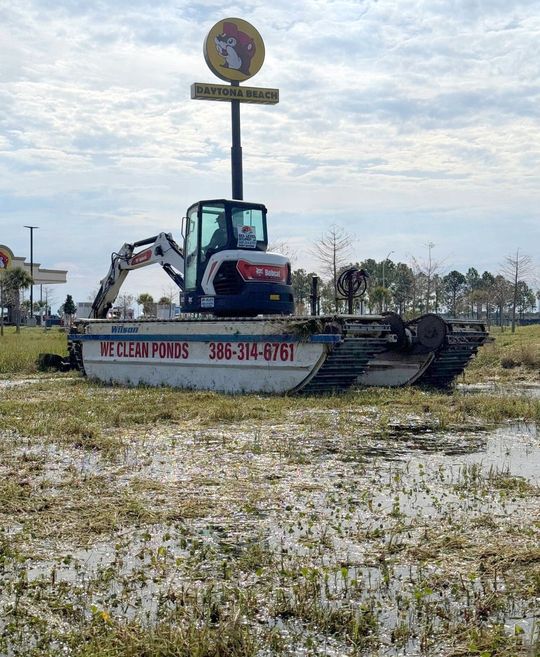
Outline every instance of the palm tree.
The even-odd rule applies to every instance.
[[[33,278],[23,269],[19,267],[8,269],[3,275],[3,281],[2,281],[4,292],[10,301],[14,311],[16,326],[16,332],[20,334],[20,321],[21,317],[20,306],[20,293],[21,289],[27,289],[33,282]]]
[[[137,298],[135,302],[143,307],[143,315],[147,316],[152,314],[152,308],[154,301],[152,295],[148,293],[141,293]]]

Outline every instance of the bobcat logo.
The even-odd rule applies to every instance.
[[[253,39],[247,34],[239,30],[236,24],[231,22],[223,22],[223,32],[214,38],[215,45],[219,54],[224,60],[223,67],[237,70],[247,76],[250,75],[249,70],[252,59],[255,53],[255,44]]]

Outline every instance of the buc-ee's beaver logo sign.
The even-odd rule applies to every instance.
[[[0,246],[0,270],[10,267],[13,256],[10,250],[6,247]]]
[[[234,82],[244,81],[257,73],[260,69],[264,60],[264,43],[261,36],[255,28],[244,20],[233,18],[228,18],[215,24],[207,35],[204,45],[204,56],[209,67],[215,75],[224,80]]]

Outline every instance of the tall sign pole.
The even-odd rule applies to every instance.
[[[232,192],[232,199],[243,200],[243,166],[242,157],[241,134],[240,111],[240,102],[237,100],[231,100],[231,107],[232,144],[231,149],[231,170]],[[232,82],[231,85],[239,88],[239,83]]]
[[[240,103],[275,104],[279,103],[279,89],[241,87],[240,83],[255,75],[260,69],[264,61],[265,50],[262,38],[256,29],[244,20],[235,18],[227,18],[215,24],[206,37],[204,44],[204,55],[209,68],[215,75],[223,80],[230,82],[230,86],[210,83],[192,83],[191,94],[192,99],[226,101],[231,103],[231,122],[232,132],[231,165],[232,199],[243,200],[243,171],[241,137]]]

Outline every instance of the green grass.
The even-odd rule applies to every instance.
[[[428,426],[460,431],[467,427],[498,423],[504,420],[524,420],[540,422],[540,400],[529,397],[449,394],[412,388],[396,389],[373,388],[336,396],[314,397],[245,395],[241,397],[211,392],[195,392],[166,388],[134,388],[112,387],[92,383],[83,378],[72,380],[41,381],[22,397],[17,387],[4,390],[0,399],[0,421],[4,429],[26,436],[35,437],[43,436],[76,446],[107,451],[119,450],[123,443],[115,430],[119,428],[145,430],[161,426],[215,427],[246,422],[293,421],[316,430],[334,428],[345,434],[355,431],[356,425],[365,421],[365,414],[369,415],[372,429],[385,435],[391,422],[400,420],[406,414],[420,415]]]
[[[20,333],[16,334],[14,327],[4,327],[4,337],[0,336],[0,375],[18,375],[33,374],[37,372],[37,358],[40,353],[56,353],[63,356],[67,355],[67,343],[66,334],[63,330],[56,328],[47,329],[39,328],[22,327]]]
[[[518,327],[513,335],[508,328],[503,331],[497,327],[492,329],[491,334],[495,341],[486,345],[480,349],[476,357],[469,366],[465,373],[467,382],[504,381],[502,382],[523,381],[540,382],[540,325]]]

